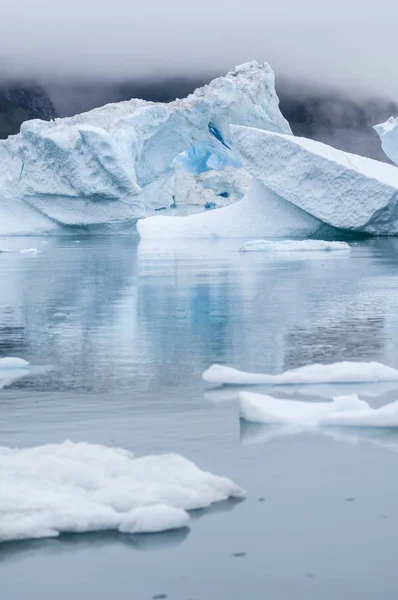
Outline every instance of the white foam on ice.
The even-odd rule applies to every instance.
[[[350,251],[350,246],[345,242],[328,241],[318,240],[285,240],[281,241],[261,240],[254,240],[246,243],[240,248],[241,252],[304,252],[331,251]]]
[[[398,233],[398,169],[392,165],[341,151],[316,141],[247,127],[231,126],[233,144],[238,148],[244,160],[245,165],[251,175],[263,182],[266,187],[289,202],[323,222],[333,227],[380,235]]]
[[[162,531],[187,525],[188,519],[186,511],[208,507],[213,503],[232,497],[240,498],[244,496],[243,490],[227,478],[217,476],[201,470],[192,462],[179,455],[173,454],[136,458],[127,450],[86,443],[73,443],[68,441],[61,444],[46,445],[23,449],[0,447],[0,541],[58,536],[62,532],[84,532],[113,529],[126,532],[139,533]]]
[[[398,427],[398,402],[393,402],[377,409],[372,408],[367,402],[360,400],[356,394],[334,398],[332,402],[307,402],[277,399],[268,395],[256,394],[242,391],[239,395],[241,417],[250,422],[273,425],[288,424],[308,427],[329,426],[372,427]]]
[[[394,381],[398,380],[398,370],[376,362],[355,362],[346,361],[329,364],[313,364],[286,371],[280,374],[262,374],[245,372],[224,365],[214,364],[203,373],[203,379],[209,383],[239,385],[256,385],[267,384],[271,385],[298,384],[341,383],[354,383],[371,382]]]
[[[380,138],[383,151],[386,155],[393,163],[398,164],[398,118],[391,117],[385,122],[374,126],[375,131],[376,131]]]
[[[291,235],[306,236],[316,233],[322,225],[319,221],[275,194],[265,189],[262,183],[258,181],[254,181],[247,196],[235,204],[203,213],[186,216],[155,216],[140,220],[137,224],[137,229],[140,236],[145,239],[180,238],[243,238],[259,236],[280,237]]]

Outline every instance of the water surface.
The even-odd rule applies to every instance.
[[[215,361],[243,369],[275,373],[312,362],[347,360],[379,361],[398,368],[398,239],[354,241],[350,256],[339,253],[311,253],[276,255],[237,252],[243,241],[156,243],[121,237],[0,239],[0,246],[15,250],[36,246],[42,253],[28,256],[14,252],[0,255],[0,356],[21,356],[33,365],[32,373],[0,392],[0,444],[8,446],[28,446],[71,439],[125,447],[139,454],[176,451],[195,461],[202,468],[230,477],[249,492],[245,503],[226,502],[194,515],[190,531],[141,537],[109,533],[64,536],[60,538],[0,545],[1,598],[8,600],[130,599],[145,600],[162,593],[172,600],[336,599],[396,599],[398,540],[398,433],[391,431],[342,430],[287,435],[285,430],[240,424],[234,388],[212,389],[201,380],[201,372]],[[398,398],[398,384],[266,388],[268,392],[280,397],[317,400],[357,391],[375,407]]]

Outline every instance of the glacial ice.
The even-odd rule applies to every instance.
[[[230,480],[201,470],[192,462],[179,455],[173,454],[136,458],[127,450],[86,443],[67,442],[21,449],[0,446],[0,542],[32,538],[54,537],[66,531],[79,533],[112,529],[130,533],[148,533],[186,526],[190,517],[186,511],[207,507],[214,503],[231,497],[242,498],[245,492]]]
[[[166,104],[156,103],[135,99],[105,106],[77,116],[47,122],[34,120],[23,123],[19,134],[0,143],[0,234],[52,232],[58,225],[122,227],[147,213],[148,209],[169,208],[188,201],[186,192],[191,186],[202,191],[195,194],[195,204],[222,206],[240,198],[245,193],[249,177],[242,167],[240,154],[232,147],[229,127],[231,123],[269,129],[291,134],[290,127],[280,112],[274,85],[274,75],[269,65],[252,62],[240,66],[226,75],[197,90],[186,98]],[[204,176],[213,170],[214,176]]]
[[[140,220],[137,224],[137,229],[141,237],[145,239],[178,238],[243,238],[263,236],[280,237],[296,235],[305,237],[315,233],[322,227],[322,223],[318,220],[272,192],[266,189],[260,181],[253,181],[248,193],[243,199],[236,203],[226,207],[198,214],[183,216],[155,216]]]
[[[375,131],[376,131],[380,138],[383,151],[386,155],[393,163],[398,164],[398,118],[391,117],[385,122],[374,126]]]
[[[344,242],[316,240],[285,240],[281,241],[261,240],[254,240],[246,243],[240,248],[241,252],[295,252],[302,252],[335,251],[350,251],[350,245]]]
[[[273,425],[288,424],[308,427],[327,426],[366,427],[398,427],[398,401],[393,402],[376,409],[372,408],[367,402],[360,400],[356,394],[334,398],[332,402],[308,402],[279,399],[266,395],[242,392],[239,395],[241,416],[245,421]]]
[[[312,364],[283,372],[279,374],[260,374],[241,371],[224,365],[214,364],[203,373],[203,379],[208,382],[218,384],[241,385],[258,385],[265,384],[270,385],[336,383],[352,383],[398,381],[398,370],[376,362],[353,362],[345,361],[329,364]]]
[[[263,182],[264,186],[287,201],[328,225],[335,228],[380,235],[398,233],[398,169],[394,166],[338,150],[313,140],[246,127],[233,126],[231,128],[233,145],[240,151],[247,169],[252,176]]]

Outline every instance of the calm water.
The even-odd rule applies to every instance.
[[[26,446],[72,439],[126,447],[139,454],[176,451],[194,460],[201,467],[230,477],[249,491],[245,502],[216,505],[212,510],[195,515],[190,532],[137,537],[112,534],[69,535],[58,539],[6,544],[0,547],[0,600],[109,600],[145,600],[164,593],[170,600],[357,599],[395,599],[398,580],[398,432],[355,430],[285,436],[282,430],[240,424],[234,388],[209,389],[201,380],[201,372],[215,361],[245,369],[276,372],[315,361],[374,360],[398,367],[398,239],[356,242],[349,257],[331,253],[282,256],[237,253],[240,241],[181,243],[177,246],[139,242],[131,238],[94,238],[0,239],[2,248],[20,249],[35,246],[42,251],[39,255],[0,254],[0,356],[14,355],[29,359],[34,372],[0,392],[0,445]],[[398,397],[398,384],[364,386],[304,386],[270,390],[276,395],[304,399],[330,398],[333,394],[358,391],[375,406]]]

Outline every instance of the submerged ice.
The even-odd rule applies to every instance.
[[[173,454],[136,458],[127,450],[86,443],[65,442],[61,444],[46,445],[23,449],[0,447],[0,542],[20,539],[53,537],[65,532],[80,533],[111,529],[129,533],[149,533],[187,526],[189,519],[187,511],[207,507],[213,503],[233,497],[242,498],[245,492],[230,480],[201,470],[192,462],[177,454]]]

